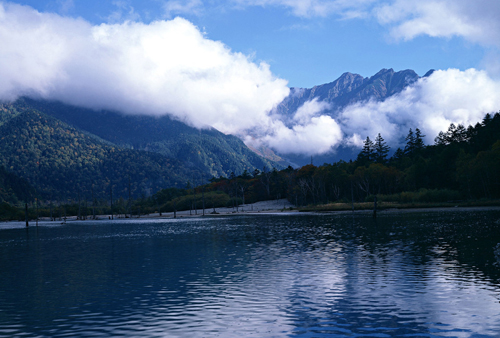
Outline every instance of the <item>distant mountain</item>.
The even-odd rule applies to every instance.
[[[155,117],[142,115],[127,115],[106,111],[97,111],[66,105],[58,102],[36,101],[24,98],[25,103],[39,111],[58,119],[90,135],[122,148],[141,150],[160,154],[166,157],[181,162],[183,166],[203,172],[207,179],[211,177],[228,176],[233,172],[237,175],[241,174],[245,169],[250,172],[255,169],[272,168],[282,169],[283,165],[278,163],[281,159],[277,156],[271,159],[265,159],[249,149],[240,139],[232,135],[226,135],[212,128],[200,130],[189,126],[184,123],[172,119],[168,116]]]
[[[330,110],[321,113],[336,118],[340,110],[351,104],[371,100],[375,100],[382,101],[389,97],[400,92],[420,78],[413,70],[405,70],[396,72],[392,69],[383,69],[371,77],[365,78],[358,74],[346,73],[342,74],[338,79],[330,83],[316,86],[312,88],[291,88],[290,94],[278,105],[277,110],[279,113],[287,116],[294,114],[297,109],[308,101],[315,99],[329,103],[331,106]],[[339,147],[335,153],[313,156],[313,163],[317,165],[335,162],[341,159],[347,160],[355,158],[360,149],[343,147]],[[278,154],[283,158],[297,165],[301,166],[311,162],[311,156],[288,154]],[[425,76],[431,75],[432,71],[429,71]]]
[[[343,74],[336,80],[330,83],[319,85],[309,89],[301,88],[291,88],[291,93],[280,104],[277,109],[281,114],[290,114],[294,112],[302,105],[306,102],[315,99],[327,102],[332,105],[331,114],[336,111],[350,104],[371,99],[379,100],[383,100],[401,91],[408,86],[412,84],[420,78],[413,70],[407,70],[396,72],[392,69],[383,69],[370,78],[364,78],[360,75],[347,72]]]

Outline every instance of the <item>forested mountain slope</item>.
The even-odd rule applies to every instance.
[[[274,167],[281,169],[282,165],[274,161],[265,159],[252,151],[237,137],[230,135],[226,135],[212,128],[200,130],[191,127],[179,121],[174,120],[167,116],[156,117],[141,115],[123,115],[118,113],[106,111],[97,111],[65,105],[57,102],[37,101],[24,99],[16,104],[28,105],[75,127],[121,147],[157,153],[180,162],[186,167],[202,171],[208,178],[214,176],[228,176],[233,172],[238,175],[245,170],[250,171],[266,168],[270,169]]]
[[[22,107],[4,104],[0,106],[0,116],[3,115],[3,122],[0,126],[0,166],[4,166],[9,171],[29,181],[37,190],[38,194],[46,198],[56,199],[69,198],[77,199],[77,194],[90,199],[93,189],[95,197],[107,196],[112,185],[115,196],[128,196],[129,178],[132,196],[146,195],[161,188],[176,186],[184,187],[188,181],[201,176],[201,172],[193,168],[188,168],[181,162],[155,153],[121,148],[104,143],[56,119],[26,106]]]
[[[0,166],[0,203],[4,202],[14,204],[18,204],[18,203],[31,200],[35,193],[35,189],[30,185],[28,181],[18,176],[11,172],[7,171],[4,167]]]

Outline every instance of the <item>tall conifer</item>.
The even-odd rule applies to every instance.
[[[412,129],[410,127],[408,134],[405,139],[406,143],[404,150],[405,155],[411,155],[414,153],[416,140],[415,137],[415,135]]]
[[[375,140],[375,161],[378,163],[385,163],[387,160],[388,153],[390,148],[387,144],[382,137],[380,133],[379,133]]]
[[[372,142],[368,136],[364,142],[363,141],[364,145],[361,152],[358,155],[357,161],[364,164],[368,162],[370,162],[374,161],[375,157],[375,144]]]
[[[418,150],[423,149],[425,145],[424,146],[423,138],[426,135],[422,135],[422,133],[419,128],[416,128],[415,133],[415,149]]]

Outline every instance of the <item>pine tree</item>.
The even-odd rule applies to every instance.
[[[467,135],[467,129],[461,124],[459,124],[453,136],[454,141],[457,142],[464,142],[468,140]]]
[[[482,124],[484,126],[488,125],[491,121],[492,119],[491,114],[487,113],[483,119]]]
[[[424,148],[425,146],[424,142],[423,141],[423,137],[425,137],[425,135],[422,135],[422,134],[419,128],[416,128],[415,133],[415,148],[416,150],[420,150]]]
[[[446,134],[442,131],[440,131],[437,137],[434,139],[435,145],[446,145],[447,143],[446,138]]]
[[[372,142],[368,136],[364,142],[363,141],[364,145],[361,152],[358,155],[357,161],[364,164],[367,162],[372,162],[375,158],[375,144]]]
[[[410,127],[409,132],[405,139],[406,143],[404,150],[405,155],[411,155],[414,153],[415,149],[415,145],[416,141],[414,133],[412,129]]]
[[[382,137],[380,133],[379,133],[375,140],[375,161],[378,163],[385,163],[387,160],[388,153],[390,148],[387,144]]]

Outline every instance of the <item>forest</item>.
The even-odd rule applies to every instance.
[[[429,203],[471,201],[491,201],[500,198],[500,113],[486,115],[476,126],[450,125],[447,131],[440,132],[433,145],[424,145],[422,131],[418,128],[408,130],[404,148],[399,148],[389,157],[391,150],[380,133],[374,140],[366,138],[362,149],[355,160],[324,164],[317,166],[310,164],[297,169],[290,167],[281,170],[265,168],[251,172],[245,170],[239,175],[232,173],[227,177],[213,177],[204,185],[201,177],[191,176],[186,185],[161,189],[149,196],[131,197],[130,186],[113,198],[113,185],[109,185],[104,195],[92,198],[80,196],[60,202],[50,201],[40,201],[39,214],[44,216],[68,214],[86,217],[96,214],[120,214],[132,216],[148,213],[207,208],[228,207],[265,200],[285,198],[298,207],[314,206],[336,203],[371,202],[377,195],[378,201],[390,201],[400,203]],[[34,190],[26,180],[22,179],[2,168],[0,172],[0,196],[2,203],[0,213],[9,214],[8,218],[23,218],[22,208],[18,208],[18,213],[11,211],[28,197],[30,204],[30,217],[34,217]],[[119,156],[115,165],[120,165]]]

